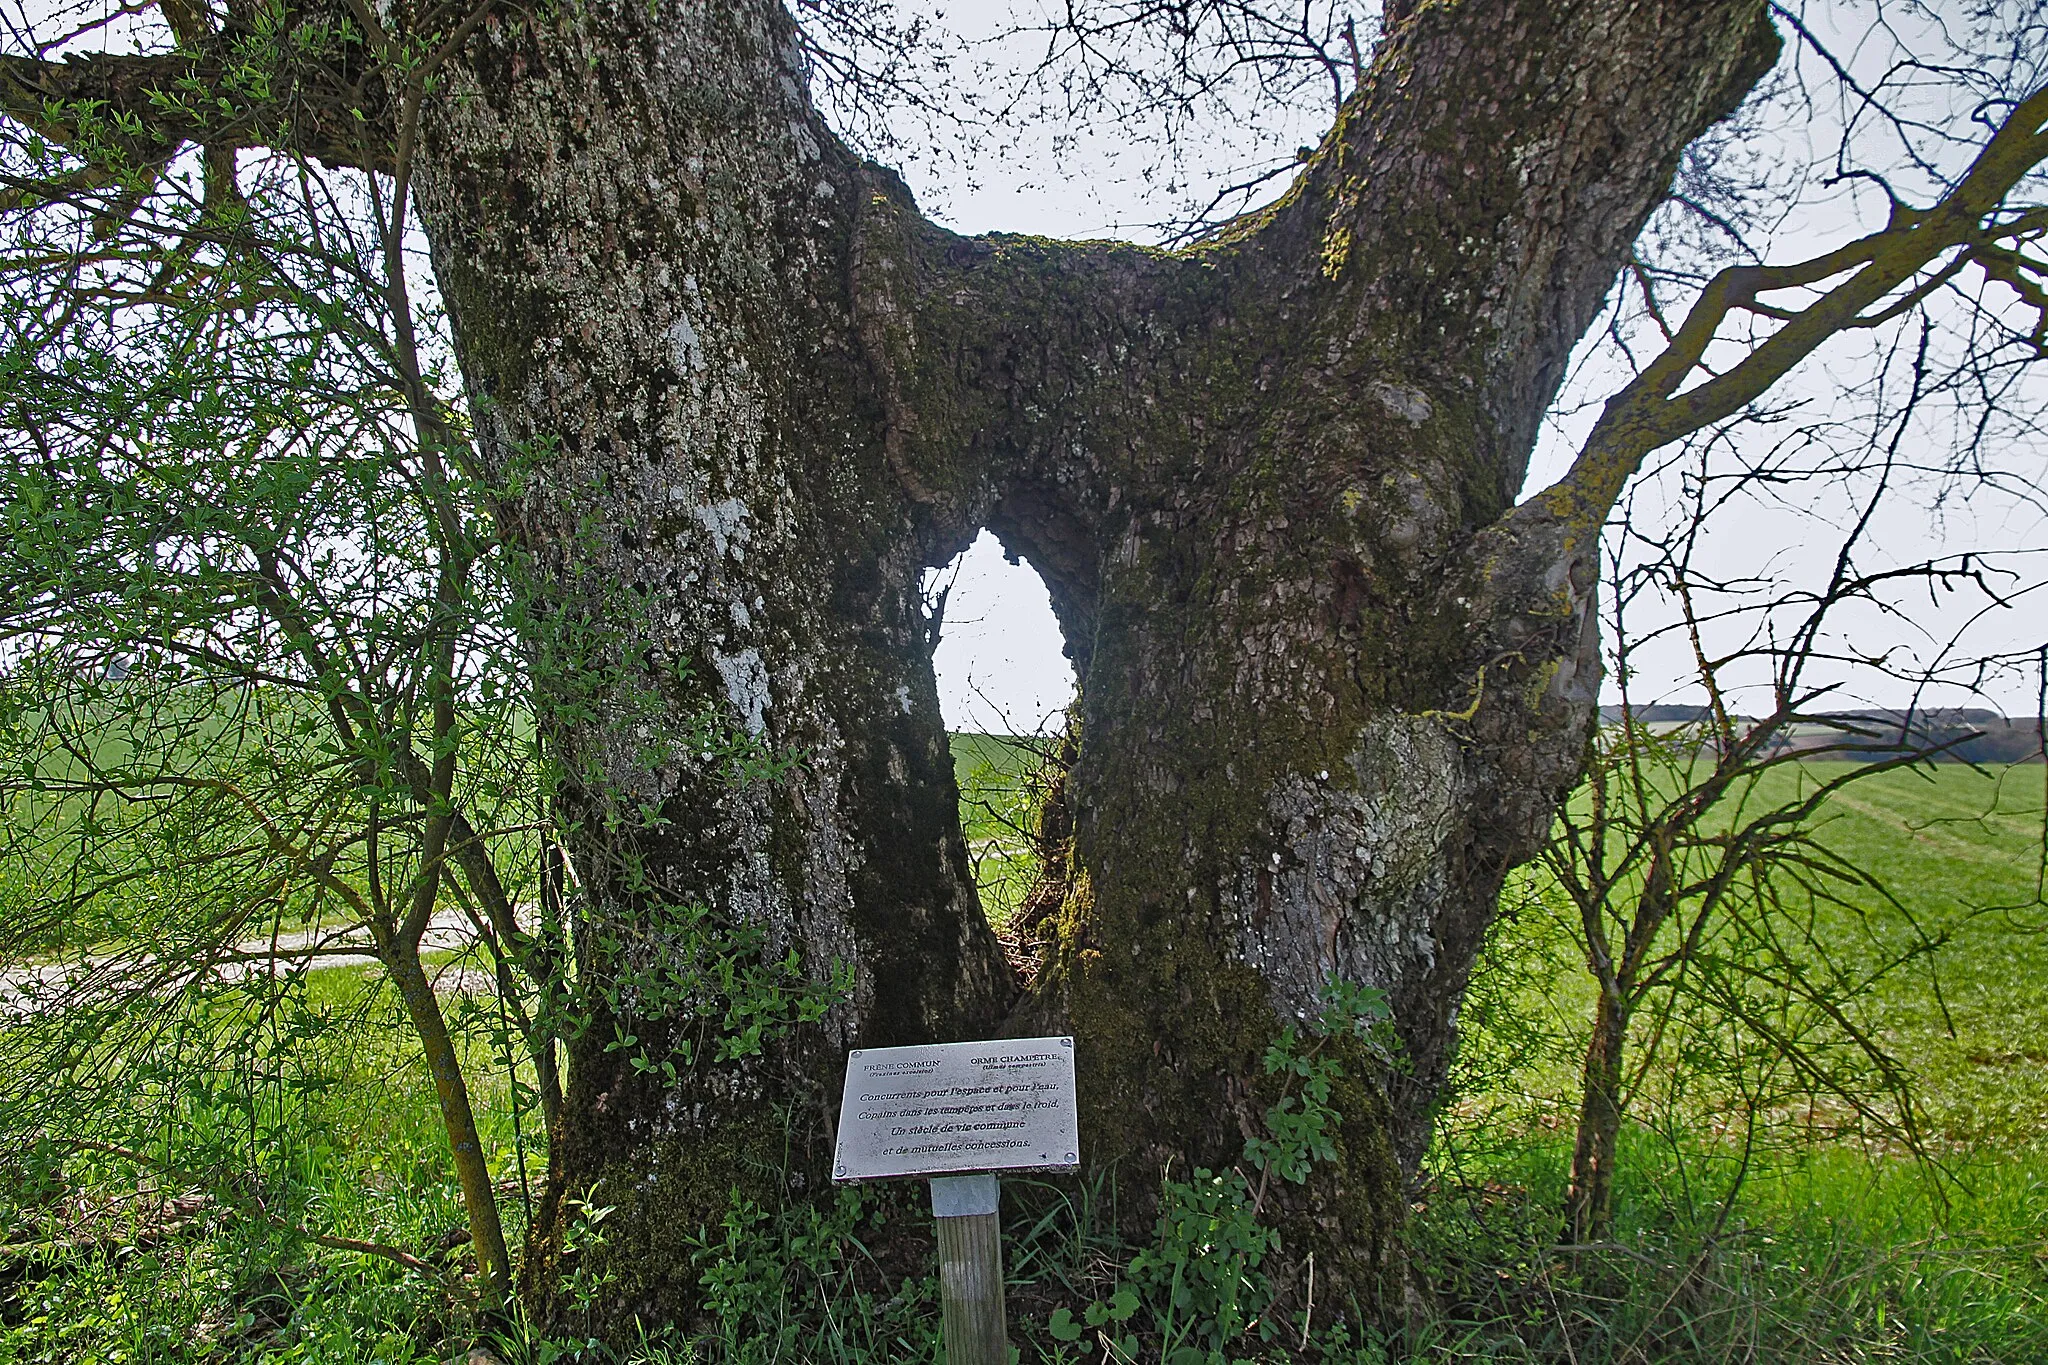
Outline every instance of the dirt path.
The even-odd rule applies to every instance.
[[[207,981],[226,982],[262,974],[276,967],[310,960],[324,966],[376,960],[361,925],[344,928],[315,927],[251,938],[206,952],[207,961],[182,963],[135,949],[123,949],[17,965],[0,970],[0,1018],[29,1014],[40,1008],[105,1000],[140,983],[143,990],[158,991],[178,986],[203,972]],[[451,909],[437,914],[423,937],[422,950],[429,953],[458,951],[473,942],[474,929],[459,911]],[[458,968],[447,973],[447,988],[473,993],[490,985],[486,974]]]

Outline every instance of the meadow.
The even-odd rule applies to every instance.
[[[1037,876],[1038,861],[1033,839],[1035,801],[1039,794],[1039,775],[1054,755],[1056,742],[1045,738],[963,733],[951,735],[963,830],[984,909],[1000,933],[1006,929]]]
[[[1834,910],[1824,938],[1843,971],[1897,957],[1902,942],[1937,946],[1870,984],[1860,1008],[1912,1078],[1919,1150],[1861,1137],[1819,1103],[1731,1109],[1726,1086],[1686,1074],[1727,1057],[1674,1034],[1624,1140],[1614,1236],[1599,1246],[1566,1245],[1560,1224],[1590,986],[1555,889],[1521,875],[1467,1010],[1458,1085],[1416,1202],[1414,1279],[1432,1290],[1394,1337],[1244,1344],[1245,1358],[1342,1360],[2048,1362],[2048,914],[2040,897],[2044,773],[2039,764],[1984,771],[1948,764],[1873,778],[1830,805],[1822,832],[1829,845],[1880,874],[1896,900]],[[508,1365],[615,1358],[575,1339],[542,1337],[514,1320],[479,1326],[464,1309],[462,1217],[431,1092],[388,991],[369,967],[309,971],[292,1008],[259,1019],[226,987],[185,1035],[99,1058],[114,1080],[75,1130],[106,1138],[98,1147],[44,1143],[0,1158],[0,1362],[417,1361],[460,1359],[477,1344]],[[626,1357],[637,1361],[934,1361],[938,1311],[916,1190],[845,1193],[832,1207],[740,1208],[701,1236],[700,1260],[713,1311],[698,1332],[651,1338]],[[1083,1183],[1013,1180],[1004,1187],[1013,1335],[1027,1360],[1103,1360],[1049,1330],[1055,1311],[1110,1300],[1137,1249],[1117,1241],[1114,1176]],[[966,834],[994,919],[1012,914],[1033,878],[1028,785],[1042,750],[1005,737],[955,737]],[[524,1073],[492,1039],[490,997],[445,960],[511,1237],[517,1239],[546,1161],[510,1100]],[[244,1084],[171,1087],[169,1056],[242,1028],[261,1038]],[[8,1104],[38,1081],[9,1050]],[[1781,769],[1774,782],[1826,778],[1826,764]]]
[[[1728,1053],[1669,1036],[1623,1136],[1614,1240],[1608,1247],[1560,1252],[1556,1244],[1593,986],[1556,889],[1525,868],[1466,1012],[1462,1082],[1431,1157],[1436,1197],[1419,1221],[1424,1243],[1438,1251],[1473,1353],[1517,1360],[2048,1361],[2048,1039],[2048,909],[2041,900],[2044,767],[2038,763],[1986,770],[1949,762],[1882,774],[1847,788],[1824,809],[1819,837],[1888,890],[1817,911],[1831,971],[1865,986],[1857,1010],[1909,1078],[1916,1142],[1867,1138],[1827,1097],[1761,1103],[1745,1114],[1713,1074]],[[1838,777],[1847,765],[1812,761],[1774,771],[1753,801],[1780,802],[1797,786]],[[1871,964],[1907,962],[1881,974]]]

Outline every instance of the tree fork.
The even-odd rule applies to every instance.
[[[771,5],[597,6],[540,19],[494,15],[450,66],[419,143],[421,199],[489,464],[512,487],[500,523],[534,560],[540,618],[632,623],[608,661],[651,705],[637,712],[617,695],[550,737],[582,784],[584,928],[645,922],[649,901],[699,899],[797,949],[815,977],[848,960],[855,990],[822,1031],[668,1085],[629,1074],[594,1038],[572,1045],[562,1178],[609,1203],[637,1268],[606,1314],[678,1311],[693,1295],[674,1235],[715,1216],[735,1167],[763,1193],[818,1175],[801,1141],[787,1159],[782,1125],[829,1106],[843,1047],[976,1035],[1005,1017],[1015,991],[970,889],[915,583],[987,523],[1043,572],[1083,680],[1079,753],[1068,785],[1075,872],[1020,1028],[1068,1022],[1080,1038],[1091,1153],[1224,1166],[1262,1122],[1261,1052],[1334,974],[1386,989],[1408,1057],[1406,1078],[1358,1074],[1343,1099],[1342,1157],[1310,1197],[1281,1201],[1299,1247],[1368,1301],[1379,1293],[1465,978],[1506,869],[1532,850],[1578,756],[1594,693],[1586,546],[1479,534],[1508,512],[1538,420],[1574,343],[1688,141],[1734,103],[1776,52],[1755,2],[1559,12],[1532,2],[1426,7],[1395,31],[1297,187],[1277,206],[1189,253],[951,235],[925,224],[894,177],[853,162],[809,108],[788,17]],[[807,762],[781,787],[729,793],[635,733],[705,699]],[[662,814],[628,835],[630,879],[592,837],[621,799]],[[1531,170],[1517,145],[1561,145]],[[1517,36],[1507,72],[1487,66]]]
[[[579,975],[591,981],[697,947],[662,928],[674,907],[702,904],[822,982],[850,967],[850,996],[821,1023],[715,1065],[681,1044],[717,1021],[673,1017],[624,992],[571,1045],[559,1157],[528,1279],[545,1309],[576,1199],[616,1206],[593,1264],[621,1271],[593,1326],[689,1312],[696,1291],[683,1238],[717,1213],[734,1178],[763,1197],[812,1186],[844,1048],[1068,1027],[1078,1035],[1090,1157],[1224,1165],[1263,1121],[1260,1052],[1336,976],[1385,990],[1405,1059],[1382,1077],[1354,1058],[1337,1163],[1283,1203],[1291,1245],[1372,1299],[1452,1047],[1457,1004],[1507,870],[1532,852],[1579,765],[1596,698],[1595,546],[1612,498],[1648,448],[1725,410],[1949,248],[2000,261],[1985,212],[2042,153],[2041,119],[2023,104],[1945,210],[1910,213],[1810,320],[1789,322],[1746,369],[1687,390],[1683,353],[1619,397],[1566,482],[1514,508],[1542,411],[1686,144],[1738,102],[1779,49],[1761,0],[1465,0],[1399,7],[1336,124],[1283,200],[1185,252],[949,234],[923,221],[896,178],[849,155],[810,106],[795,26],[771,0],[598,4],[474,12],[426,85],[404,72],[420,114],[413,172],[501,530],[529,569],[526,610],[548,749],[563,761]],[[986,524],[1044,575],[1082,682],[1078,746],[1060,798],[1072,852],[1025,1000],[973,898],[918,584]],[[62,137],[64,99],[98,98],[146,117],[163,71],[10,61],[0,75],[7,112]],[[732,786],[690,720],[707,702],[798,764],[784,780]],[[674,1083],[605,1048],[611,1027],[666,1048]],[[170,114],[151,145],[234,139],[261,119],[189,127]],[[1693,334],[1740,293],[1724,281]]]

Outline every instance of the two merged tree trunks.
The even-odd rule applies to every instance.
[[[748,1057],[716,1059],[714,1017],[617,989],[571,1046],[561,1152],[527,1290],[554,1313],[578,1201],[614,1208],[580,1265],[608,1273],[595,1325],[687,1311],[696,1285],[685,1239],[742,1189],[802,1188],[819,1179],[844,1048],[1059,1030],[1078,1034],[1087,1156],[1217,1166],[1233,1161],[1270,1101],[1258,1060],[1282,1022],[1309,1012],[1332,976],[1386,990],[1405,1057],[1392,1075],[1351,1065],[1337,1159],[1282,1205],[1294,1245],[1361,1296],[1378,1292],[1452,1044],[1457,1003],[1507,869],[1530,852],[1577,767],[1595,698],[1594,549],[1605,508],[1560,498],[1514,507],[1536,428],[1567,359],[1689,140],[1727,111],[1776,55],[1761,0],[1469,0],[1425,5],[1393,26],[1328,138],[1280,204],[1185,252],[950,234],[922,220],[896,178],[849,155],[813,111],[793,23],[766,0],[599,1],[488,13],[426,99],[414,175],[500,515],[531,573],[525,609],[577,876],[576,968],[584,981],[642,980],[648,963],[704,950],[673,908],[698,903],[819,984],[851,971],[844,1002]],[[963,844],[919,581],[987,525],[1045,576],[1082,684],[1078,755],[1063,794],[1073,834],[1022,938],[1029,972],[1011,964],[978,908]],[[707,703],[796,763],[785,777],[732,784],[697,717]]]

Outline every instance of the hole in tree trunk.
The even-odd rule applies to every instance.
[[[934,666],[961,793],[961,818],[982,902],[993,926],[1007,937],[1015,914],[1039,875],[1038,808],[1043,796],[1047,763],[1054,758],[1076,684],[1045,584],[1027,561],[1007,562],[1000,540],[986,530],[945,568],[928,571],[924,587],[928,611],[936,609],[944,593]]]

